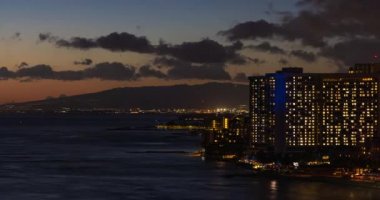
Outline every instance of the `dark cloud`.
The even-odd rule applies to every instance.
[[[129,51],[141,53],[149,53],[153,52],[154,48],[150,43],[145,37],[139,37],[125,32],[119,33],[115,32],[108,35],[97,38],[96,39],[79,37],[74,37],[68,40],[57,38],[59,37],[53,35],[49,33],[43,33],[39,34],[39,40],[43,42],[43,41],[47,41],[54,44],[59,47],[73,48],[82,50],[86,50],[94,48],[102,48],[111,51],[122,52]]]
[[[301,12],[299,16],[285,22],[283,26],[286,27],[287,32],[294,38],[300,39],[304,45],[316,47],[322,47],[326,46],[325,39],[332,36],[327,30],[332,27],[327,27],[323,19],[316,17],[313,13],[305,12]]]
[[[12,40],[21,40],[21,33],[19,32],[15,32],[17,33],[14,33],[11,37]]]
[[[103,80],[135,80],[135,68],[131,66],[123,65],[125,64],[115,62],[111,63],[106,62],[104,63],[100,63],[88,68],[83,70],[73,71],[70,70],[66,71],[54,71],[52,67],[44,64],[21,68],[14,72],[9,70],[5,67],[0,68],[0,79],[7,79],[14,78],[21,79],[24,81],[28,81],[41,79],[62,80],[67,80],[65,81],[74,80],[81,80],[95,78]]]
[[[160,44],[157,48],[157,53],[161,55],[169,55],[181,60],[188,62],[199,63],[223,63],[231,61],[235,63],[244,63],[244,58],[237,54],[236,51],[242,49],[242,43],[238,41],[230,46],[224,46],[213,40],[205,39],[198,42],[185,42],[179,45]]]
[[[40,33],[39,36],[39,40],[41,41],[45,41],[49,39],[49,37],[50,39],[52,35],[50,34],[52,33]]]
[[[282,49],[276,46],[272,45],[268,42],[263,42],[263,43],[256,45],[252,45],[247,47],[250,48],[265,52],[268,52],[274,54],[284,54],[286,53],[285,50]]]
[[[157,59],[153,63],[162,67],[168,67],[167,78],[170,79],[194,79],[207,80],[205,79],[214,80],[231,80],[231,77],[228,72],[225,71],[225,65],[221,64],[209,64],[195,65],[191,63],[182,61],[181,60],[163,57]]]
[[[125,65],[121,63],[115,62],[110,63],[108,62],[103,62],[105,63],[100,63],[95,65],[95,66],[88,68],[83,71],[85,77],[90,78],[96,78],[104,80],[129,80],[134,79],[135,72],[135,68],[134,67]]]
[[[338,43],[330,47],[322,49],[321,56],[329,57],[343,62],[343,64],[350,66],[356,63],[378,62],[380,61],[375,58],[380,56],[380,39],[355,39]]]
[[[249,39],[254,40],[258,38],[271,38],[276,35],[280,35],[284,34],[284,31],[281,26],[271,23],[268,22],[264,20],[260,20],[258,21],[250,21],[238,24],[232,28],[228,30],[219,32],[218,34],[226,37],[231,41],[241,40],[245,40]]]
[[[131,51],[141,53],[149,53],[153,52],[154,48],[146,37],[138,37],[132,34],[131,34],[125,32],[121,33],[112,33],[106,36],[103,36],[97,39],[96,42],[100,48],[103,48],[112,51]]]
[[[282,65],[288,65],[289,63],[289,61],[283,58],[281,58],[281,60],[280,58],[278,62]]]
[[[201,66],[197,66],[189,64],[185,64],[187,65],[180,65],[170,69],[167,74],[170,79],[185,79],[216,80],[230,80],[231,78],[228,72],[225,71],[225,66],[223,65],[213,64]]]
[[[301,51],[289,52],[289,55],[296,56],[309,62],[313,62],[317,56],[324,56],[348,65],[364,60],[365,61],[378,51],[375,46],[380,38],[380,25],[378,21],[380,14],[376,9],[380,7],[380,1],[376,0],[297,0],[298,12],[292,13],[274,10],[274,6],[269,6],[269,14],[274,14],[281,19],[275,23],[263,20],[242,22],[228,29],[217,33],[235,44],[228,46],[222,45],[215,41],[207,39],[196,42],[185,42],[181,44],[167,44],[163,42],[156,46],[152,45],[148,39],[128,33],[113,33],[97,38],[87,38],[75,37],[69,40],[61,39],[48,33],[39,34],[40,41],[47,41],[55,44],[60,47],[67,47],[81,49],[102,48],[111,51],[119,52],[130,51],[141,53],[149,53],[172,57],[185,62],[200,64],[217,64],[222,65],[227,63],[240,64],[246,63],[249,59],[237,53],[243,46],[240,40],[257,40],[261,38],[269,39],[278,38],[287,41],[300,41],[302,45],[314,47],[320,54],[313,55],[309,52]],[[269,43],[264,43],[251,47],[258,50],[276,54],[285,54],[284,50]],[[355,44],[362,48],[358,54],[354,54],[345,49],[341,46],[351,46]],[[344,56],[341,52],[346,52],[350,56]]]
[[[135,67],[117,62],[106,62],[100,63],[82,70],[76,70],[56,71],[49,65],[42,64],[33,66],[26,66],[21,68],[16,71],[11,71],[4,67],[0,68],[0,80],[13,79],[17,79],[23,82],[29,82],[35,80],[47,79],[48,80],[57,80],[70,81],[90,79],[125,81],[135,80],[146,77],[152,77],[169,80],[187,79],[210,80],[231,80],[229,73],[225,69],[225,65],[221,64],[193,64],[189,62],[185,62],[174,58],[161,57],[156,59],[153,64],[161,69],[161,70],[149,65],[141,66],[137,71]]]
[[[86,77],[84,71],[75,71],[70,70],[66,71],[62,71],[54,72],[54,76],[50,77],[50,79],[59,80],[69,81],[82,80],[87,79],[90,77]],[[100,79],[104,79],[99,77],[98,77]]]
[[[228,30],[220,32],[219,34],[225,36],[228,40],[232,41],[239,40],[255,40],[261,38],[267,38],[271,39],[275,36],[278,36],[285,40],[292,41],[299,39],[306,45],[320,47],[325,45],[323,40],[324,36],[314,31],[317,26],[320,26],[322,22],[318,18],[314,19],[309,13],[302,12],[302,17],[296,18],[287,19],[283,24],[276,24],[268,22],[264,20],[246,22],[239,24]]]
[[[16,74],[17,77],[28,77],[38,79],[52,79],[54,76],[54,72],[50,65],[37,65],[35,66],[26,68],[22,68],[17,71]]]
[[[316,55],[314,53],[301,50],[295,50],[291,51],[290,55],[294,56],[308,62],[315,62],[316,60]]]
[[[88,78],[83,75],[83,71],[54,71],[51,66],[42,64],[26,68],[22,68],[15,72],[13,78],[23,78],[23,81],[26,82],[34,80],[42,79],[61,80],[81,80],[86,78]]]
[[[239,82],[244,82],[244,83],[248,82],[248,78],[246,74],[244,73],[237,73],[233,79],[234,81]]]
[[[313,35],[316,40],[333,40],[335,43],[337,37],[339,42],[336,44],[323,46],[321,49],[321,55],[331,58],[347,65],[352,65],[358,62],[368,62],[372,61],[371,57],[379,51],[378,47],[380,39],[380,24],[377,22],[380,17],[380,13],[374,10],[380,6],[380,1],[376,0],[365,0],[361,1],[351,0],[300,0],[298,4],[302,10],[299,15],[285,21],[286,26],[292,25],[300,30],[303,29],[300,33],[304,35],[306,30],[306,36],[311,39]]]
[[[238,40],[238,41],[235,42],[231,45],[226,47],[234,51],[240,50],[243,49],[244,45],[242,42]]]
[[[157,66],[159,67],[157,68],[164,68],[171,67],[177,65],[180,61],[176,59],[170,58],[163,56],[162,57],[158,57],[153,60],[153,64]]]
[[[246,56],[238,55],[236,57],[232,58],[227,62],[230,64],[241,65],[246,64],[249,60]]]
[[[79,37],[74,37],[69,40],[61,39],[49,33],[41,33],[38,40],[53,43],[58,47],[75,48],[73,49],[88,50],[94,48],[100,48],[115,52],[121,52],[130,51],[140,53],[148,53],[162,55],[168,55],[187,62],[200,63],[224,63],[229,62],[235,64],[244,64],[246,59],[236,52],[243,48],[243,44],[239,41],[234,42],[232,45],[224,46],[213,40],[206,39],[196,42],[187,42],[177,45],[173,45],[162,42],[157,46],[153,46],[147,38],[135,36],[135,35],[123,32],[124,33],[114,33],[94,39]]]
[[[320,55],[327,56],[348,65],[352,65],[353,63],[363,61],[368,62],[370,56],[379,50],[375,46],[380,38],[380,23],[377,22],[380,17],[380,12],[377,12],[376,8],[380,7],[380,1],[376,0],[364,0],[360,1],[354,0],[300,0],[296,3],[299,8],[299,12],[295,14],[276,12],[283,19],[278,23],[273,23],[262,20],[256,21],[251,21],[240,23],[228,30],[219,33],[231,41],[242,40],[255,40],[259,38],[265,38],[269,39],[278,36],[284,40],[293,41],[297,39],[301,41],[303,45],[311,46],[320,49],[322,53]],[[297,51],[290,53],[310,61],[314,61],[314,56],[309,53]],[[360,52],[357,54],[353,53],[348,49],[343,49],[342,46],[349,47],[354,47],[354,52],[358,51],[360,46]],[[355,48],[353,44],[357,45]]]
[[[80,61],[74,61],[74,64],[77,65],[91,65],[93,63],[92,59],[86,58]]]
[[[275,36],[278,36],[285,40],[292,41],[299,39],[306,45],[320,47],[325,45],[323,40],[324,36],[314,32],[315,27],[321,24],[320,20],[316,19],[311,19],[312,17],[308,14],[303,13],[301,18],[293,18],[287,20],[282,24],[276,24],[268,22],[264,20],[246,22],[239,24],[228,30],[220,32],[219,34],[225,36],[228,40],[232,41],[239,40],[255,40],[261,38],[267,38],[271,39]]]
[[[248,57],[249,60],[255,64],[263,64],[267,61],[257,58],[250,58]]]
[[[59,47],[74,48],[83,50],[87,50],[89,49],[98,47],[98,45],[95,40],[79,37],[74,37],[69,40],[60,39],[54,42]]]
[[[167,77],[167,75],[161,71],[157,69],[155,69],[151,66],[149,65],[145,65],[141,67],[140,68],[137,76],[140,77],[153,77],[162,79],[166,79]]]
[[[15,76],[14,72],[10,71],[5,67],[0,67],[0,80],[5,80],[11,78],[13,78]]]
[[[306,16],[310,16],[304,19],[305,24],[317,26],[310,30],[324,37],[337,36],[347,38],[351,38],[359,36],[373,36],[380,37],[380,25],[378,22],[378,18],[380,17],[380,13],[374,10],[380,6],[380,2],[377,0],[364,0],[360,1],[354,0],[300,0],[298,3],[302,11],[299,15],[287,21],[298,20]]]
[[[24,62],[22,62],[16,67],[20,69],[21,68],[28,67],[29,66],[28,63]]]
[[[44,41],[51,42],[55,42],[60,39],[58,37],[53,35],[50,33],[40,33],[39,36],[39,38],[38,38],[40,42],[46,42]]]

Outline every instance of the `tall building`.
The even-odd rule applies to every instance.
[[[320,73],[303,73],[302,68],[285,68],[280,71],[262,76],[250,77],[250,121],[251,143],[254,148],[265,146],[273,149],[275,153],[282,153],[310,150],[349,149],[361,150],[360,152],[365,154],[367,145],[375,138],[380,136],[379,131],[379,80],[380,65],[361,64],[350,69],[349,73],[324,74]]]

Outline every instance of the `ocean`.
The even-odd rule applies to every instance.
[[[144,114],[134,115],[111,114],[0,114],[0,200],[83,199],[93,200],[146,199],[205,199],[209,200],[224,199],[286,199],[297,200],[322,199],[326,200],[351,199],[380,199],[380,190],[365,188],[356,186],[340,185],[329,183],[292,180],[245,176],[248,171],[230,163],[220,162],[204,161],[199,157],[192,157],[191,153],[200,149],[201,137],[180,132],[172,131],[160,131],[138,128],[150,126],[173,119],[176,116]],[[138,127],[135,129],[125,129],[125,127]]]

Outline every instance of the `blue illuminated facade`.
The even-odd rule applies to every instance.
[[[371,73],[364,73],[358,70],[348,73],[325,74],[311,73],[303,73],[302,68],[285,68],[280,71],[262,76],[250,77],[250,121],[251,143],[253,149],[264,146],[278,154],[283,154],[293,151],[322,151],[332,149],[353,149],[364,154],[368,153],[368,146],[374,138],[379,138],[379,95],[379,74]]]

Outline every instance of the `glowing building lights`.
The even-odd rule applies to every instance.
[[[379,80],[378,75],[371,72],[380,72],[380,64],[377,69],[370,65],[357,66],[352,68],[349,73],[331,74],[302,73],[302,68],[286,68],[281,71],[263,76],[250,77],[250,128],[252,145],[263,144],[274,146],[276,152],[284,152],[293,147],[303,147],[334,146],[353,147],[366,144],[368,140],[378,136],[379,126],[378,122],[379,114]]]

